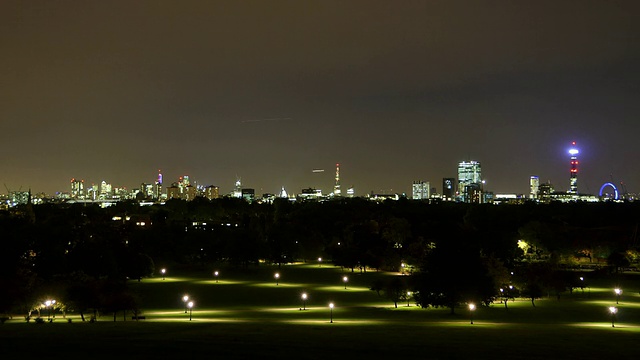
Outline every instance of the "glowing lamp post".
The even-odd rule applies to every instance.
[[[320,256],[318,259],[319,267],[321,267],[322,259]]]
[[[611,315],[612,327],[615,327],[614,322],[615,324],[615,317],[618,310],[617,308],[612,306],[613,307],[609,307],[609,311]]]
[[[619,304],[619,299],[622,293],[622,290],[619,288],[615,288],[614,291],[616,295],[616,304]]]
[[[343,278],[344,286],[345,291],[347,288],[348,277],[346,276],[344,276]]]
[[[279,285],[279,279],[280,275],[279,273],[275,273],[274,278],[275,276],[276,281],[276,285]]]
[[[309,296],[305,293],[302,293],[301,297],[302,299],[303,305],[302,310],[306,310],[306,301],[308,297]]]
[[[410,301],[412,293],[413,292],[407,291],[407,307],[410,307]]]
[[[49,300],[45,301],[45,306],[47,307],[48,313],[48,320],[51,321],[51,310],[53,305],[55,305],[56,301],[54,300]]]
[[[187,305],[189,309],[189,319],[191,322],[192,318],[192,309],[194,305],[194,302],[192,301],[190,301]]]
[[[329,305],[330,309],[330,323],[333,323],[333,319],[332,314],[334,306],[334,303],[330,303]]]
[[[473,324],[473,312],[474,312],[476,308],[475,304],[469,304],[468,306],[470,313],[470,324]]]
[[[185,315],[187,312],[187,308],[189,297],[188,295],[184,295],[182,298],[183,301],[185,305]]]
[[[218,279],[219,273],[218,271],[215,271],[214,274],[216,281],[216,283],[218,283]]]
[[[162,280],[165,280],[166,269],[164,268],[162,268],[161,271],[162,276]]]

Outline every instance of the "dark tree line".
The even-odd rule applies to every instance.
[[[412,290],[415,301],[422,306],[442,306],[452,308],[465,301],[488,303],[497,299],[508,299],[516,293],[536,299],[545,291],[574,288],[565,284],[552,284],[550,275],[527,268],[542,260],[555,265],[548,268],[561,271],[560,265],[586,259],[593,264],[612,264],[620,272],[630,265],[630,255],[637,254],[638,211],[640,204],[575,204],[475,205],[450,203],[432,204],[404,199],[377,203],[358,198],[322,202],[291,202],[280,198],[272,204],[248,203],[242,200],[226,198],[212,201],[197,197],[194,201],[169,200],[166,204],[142,207],[134,202],[122,202],[105,209],[90,205],[51,205],[27,206],[0,213],[0,241],[3,247],[0,264],[0,314],[30,306],[44,296],[43,292],[53,286],[68,306],[80,311],[134,310],[136,297],[126,295],[126,281],[154,275],[157,267],[173,265],[205,269],[222,263],[241,268],[258,265],[261,259],[273,264],[312,260],[320,257],[353,271],[370,269],[399,270],[401,262],[412,264],[418,271],[401,285],[385,286],[386,291],[399,301],[405,289]],[[523,252],[517,240],[525,240],[528,246]],[[89,295],[96,292],[103,294],[102,298]],[[514,270],[519,281],[510,275]]]

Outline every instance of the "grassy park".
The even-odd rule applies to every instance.
[[[421,309],[412,302],[399,303],[396,309],[393,302],[368,288],[379,277],[398,276],[394,273],[373,272],[353,273],[328,265],[314,263],[244,269],[220,268],[217,278],[209,271],[203,273],[170,271],[164,277],[146,278],[139,282],[130,280],[129,286],[138,299],[145,320],[132,321],[132,313],[121,314],[102,314],[95,323],[81,322],[78,314],[55,314],[55,320],[44,324],[28,323],[17,315],[0,326],[3,358],[34,357],[85,357],[97,358],[155,356],[162,358],[204,356],[227,358],[283,357],[306,358],[395,358],[407,356],[438,359],[457,358],[504,358],[508,359],[565,358],[636,358],[640,353],[640,275],[628,274],[617,280],[623,290],[616,306],[613,280],[601,279],[588,282],[591,287],[563,294],[559,300],[554,296],[538,299],[534,308],[529,299],[517,299],[506,306],[498,302],[488,307],[479,307],[471,314],[467,308],[459,308],[453,316],[448,309]],[[618,308],[614,328],[608,309],[611,305]],[[188,310],[183,295],[188,295],[194,306]],[[309,295],[303,303],[302,293]]]

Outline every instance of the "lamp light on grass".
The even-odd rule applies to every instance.
[[[306,302],[308,297],[307,293],[302,293],[301,297],[303,304],[303,306],[301,310],[306,310]]]
[[[193,301],[189,301],[187,305],[189,309],[189,319],[191,322],[192,318],[192,309],[194,305],[194,302]]]
[[[280,274],[276,272],[274,276],[276,280],[276,285],[279,285],[279,280]]]
[[[162,276],[162,280],[165,280],[166,269],[164,268],[162,268],[161,271]]]
[[[616,304],[619,304],[619,299],[622,293],[622,290],[619,288],[615,288],[614,291],[616,295]]]
[[[608,308],[611,315],[612,328],[613,327],[615,327],[615,317],[618,310],[616,307],[612,306]]]
[[[333,319],[332,314],[334,306],[334,303],[329,303],[330,313],[330,323],[333,323]]]
[[[218,283],[218,279],[219,273],[218,271],[215,271],[214,274],[216,281],[216,283]]]
[[[407,307],[410,307],[410,301],[412,293],[411,291],[407,291]]]
[[[471,303],[472,304],[468,304],[468,306],[470,313],[470,324],[473,324],[473,312],[474,312],[476,308],[475,304]]]
[[[346,276],[344,276],[343,278],[344,286],[345,291],[347,288],[348,277]]]
[[[189,303],[187,303],[189,299],[189,296],[188,295],[184,295],[182,298],[183,301],[185,305],[185,315],[187,312],[187,304]]]

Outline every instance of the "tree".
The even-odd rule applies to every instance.
[[[385,282],[381,279],[376,279],[371,285],[369,290],[376,291],[377,295],[380,296],[381,296],[380,292],[384,290],[385,284]]]
[[[623,269],[630,266],[630,262],[625,252],[615,251],[617,252],[612,252],[607,259],[607,262],[609,265],[614,267],[616,273],[619,273],[621,269]]]
[[[140,253],[136,253],[134,254],[129,254],[124,265],[127,276],[132,279],[138,279],[139,282],[142,277],[148,276],[152,276],[155,270],[155,266],[153,260],[148,255]]]
[[[543,294],[543,289],[541,285],[537,282],[535,281],[531,281],[526,283],[522,291],[523,295],[530,299],[533,307],[535,307],[535,300],[541,298]]]
[[[522,295],[531,299],[532,304],[535,308],[535,300],[542,297],[544,290],[544,284],[549,281],[551,272],[547,263],[529,263],[519,271],[520,276],[520,280],[522,283]]]
[[[386,297],[390,300],[394,302],[395,309],[397,306],[398,301],[403,300],[406,293],[406,286],[403,280],[399,276],[395,276],[387,282],[385,286],[384,292]]]
[[[483,260],[477,245],[470,234],[462,232],[456,238],[445,241],[440,241],[436,246],[435,250],[429,254],[416,277],[416,291],[414,295],[417,304],[423,307],[432,306],[436,307],[445,306],[451,308],[451,313],[455,314],[455,307],[470,301],[489,305],[496,297],[496,288],[494,280],[490,276],[486,264]]]

